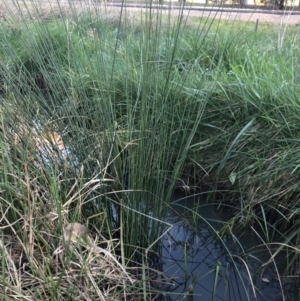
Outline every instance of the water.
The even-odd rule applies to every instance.
[[[177,199],[183,196],[179,195],[174,201],[166,219],[174,227],[164,236],[162,256],[164,272],[170,279],[162,289],[168,292],[161,299],[171,301],[179,300],[224,301],[244,301],[248,300],[269,301],[276,301],[283,300],[282,292],[274,263],[268,264],[265,268],[261,268],[263,263],[268,262],[271,255],[258,236],[259,232],[250,228],[245,231],[238,239],[228,238],[217,239],[215,231],[220,230],[228,218],[228,210],[219,211],[216,206],[203,203],[199,203],[199,212],[203,218],[198,220],[197,228],[193,229],[193,216],[191,212],[183,214],[183,206],[191,208],[195,205],[196,200],[192,198]],[[282,279],[282,284],[286,301],[299,301],[298,288],[294,282],[287,279]],[[281,261],[276,260],[276,266],[280,273],[283,269],[284,257]],[[181,217],[174,212],[181,212]]]

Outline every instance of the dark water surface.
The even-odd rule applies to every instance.
[[[299,301],[297,285],[289,278],[281,279],[285,298],[284,300],[274,263],[268,264],[265,268],[261,268],[271,257],[270,253],[256,233],[249,227],[236,239],[231,237],[227,238],[217,239],[215,231],[219,230],[228,219],[228,210],[218,210],[216,205],[207,204],[194,198],[187,198],[182,195],[177,195],[174,199],[166,221],[174,226],[165,235],[163,241],[163,265],[165,274],[173,279],[163,288],[170,293],[164,295],[163,299],[170,301],[180,300],[207,301],[245,301],[249,300],[268,301]],[[191,212],[185,212],[184,207],[192,208],[198,203],[198,213],[203,217],[198,220],[196,229],[192,228],[194,216]],[[284,255],[275,262],[279,273],[283,271],[284,265]]]

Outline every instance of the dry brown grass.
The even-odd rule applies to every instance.
[[[60,175],[60,167],[56,165],[58,177],[53,179],[53,183],[49,182],[43,166],[34,152],[35,143],[30,141],[30,135],[34,130],[30,131],[30,122],[24,118],[20,121],[14,112],[12,106],[5,106],[1,111],[1,125],[5,124],[5,128],[0,133],[1,149],[0,166],[11,166],[7,170],[7,181],[5,189],[1,191],[0,202],[0,269],[1,273],[0,284],[0,299],[25,300],[106,300],[122,300],[125,295],[132,300],[139,300],[142,288],[140,267],[130,271],[121,264],[120,253],[120,243],[118,239],[107,239],[103,233],[108,233],[108,229],[100,228],[95,228],[90,225],[83,226],[75,221],[83,219],[78,212],[82,212],[83,202],[90,202],[88,194],[102,184],[84,179],[63,179]],[[63,182],[69,180],[75,183],[65,196],[66,202],[63,203],[59,196],[60,186]],[[88,239],[73,232],[77,229],[89,232]],[[19,133],[21,141],[14,143],[15,131]],[[105,225],[105,214],[100,213],[97,219],[103,219]],[[83,187],[77,185],[79,181],[86,181]],[[71,231],[71,240],[67,239],[68,235],[63,235]],[[57,190],[57,194],[53,193],[53,189]],[[13,129],[9,128],[14,123]]]
[[[106,240],[101,233],[101,229],[90,229],[88,240],[84,239],[82,235],[73,236],[71,240],[66,240],[63,234],[73,225],[79,225],[87,231],[86,227],[77,223],[69,224],[67,220],[70,202],[59,212],[54,202],[46,204],[31,196],[36,195],[32,190],[34,180],[29,177],[23,181],[28,191],[28,200],[22,199],[22,205],[17,209],[15,202],[9,204],[5,199],[1,199],[0,212],[0,223],[2,235],[0,239],[1,273],[0,289],[5,296],[14,300],[50,300],[51,296],[56,300],[65,300],[69,297],[73,300],[122,300],[124,294],[132,300],[139,300],[141,280],[123,267],[118,256],[119,240]],[[10,223],[7,214],[12,209],[16,215],[16,223]],[[63,220],[60,226],[59,216]],[[72,227],[73,232],[78,228]]]
[[[6,282],[0,281],[1,291],[5,293],[5,297],[15,300],[49,300],[50,296],[54,296],[56,300],[64,300],[67,296],[73,300],[121,300],[124,293],[132,296],[139,295],[139,290],[134,286],[140,281],[133,276],[129,274],[116,263],[118,258],[114,259],[112,249],[115,243],[105,241],[107,247],[101,252],[93,248],[89,248],[83,243],[69,245],[57,244],[57,248],[53,252],[53,245],[55,241],[42,244],[38,239],[36,231],[31,231],[27,227],[27,232],[26,238],[17,234],[4,236],[0,239],[0,243],[2,262],[2,274]],[[52,292],[57,289],[56,295]],[[134,298],[130,300],[138,300],[138,298]]]

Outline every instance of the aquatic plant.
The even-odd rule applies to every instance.
[[[237,244],[236,231],[254,222],[258,224],[263,232],[262,243],[268,247],[273,232],[287,239],[278,249],[292,250],[296,254],[290,261],[289,268],[297,266],[298,251],[294,246],[298,233],[297,221],[293,218],[297,213],[298,149],[298,87],[294,85],[294,65],[298,50],[294,43],[297,32],[287,30],[278,45],[276,32],[268,29],[267,34],[254,32],[252,25],[237,26],[207,18],[189,18],[188,12],[180,8],[175,15],[169,10],[156,9],[151,3],[148,9],[133,12],[125,7],[115,8],[90,2],[33,2],[5,0],[1,3],[4,14],[0,27],[1,154],[0,158],[1,174],[1,246],[2,270],[3,299],[13,295],[67,299],[77,295],[84,299],[120,300],[122,295],[147,300],[157,293],[153,282],[158,276],[157,254],[162,236],[172,227],[164,218],[175,188],[189,192],[204,188],[210,201],[217,201],[221,207],[230,204],[233,216],[220,232],[215,232],[234,263],[234,258],[223,239],[229,233]],[[97,254],[80,239],[68,248],[64,244],[63,233],[67,226],[76,222],[90,230],[90,243],[102,249]],[[41,152],[37,142],[45,138],[42,133],[47,133],[47,152]],[[59,135],[67,152],[61,153],[53,134]],[[215,274],[215,286],[222,270],[217,264],[212,270]],[[193,212],[195,224],[201,217],[201,206]],[[26,267],[30,271],[17,277],[17,271]],[[100,261],[107,267],[93,272]],[[288,226],[288,220],[295,221],[293,228]],[[70,279],[74,280],[75,287],[69,287]],[[276,254],[271,252],[271,263]]]
[[[150,273],[151,261],[159,245],[160,238],[169,225],[162,220],[186,159],[189,147],[200,122],[210,91],[200,91],[203,83],[187,72],[179,72],[175,63],[183,50],[193,48],[184,40],[182,12],[177,17],[152,9],[134,15],[124,7],[120,9],[109,9],[105,6],[82,3],[59,3],[4,1],[5,11],[5,20],[1,25],[1,60],[2,104],[1,161],[2,171],[1,180],[3,192],[1,208],[4,233],[1,248],[3,255],[18,253],[17,260],[2,261],[2,275],[11,277],[4,284],[10,288],[9,292],[3,291],[3,297],[17,293],[23,297],[33,294],[34,298],[50,295],[54,298],[71,298],[75,294],[84,297],[88,289],[92,299],[119,300],[121,294],[138,297],[141,293],[151,295],[150,279],[157,276]],[[102,247],[100,253],[86,247],[84,242],[73,248],[64,247],[62,234],[70,223],[84,224],[90,229],[92,244]],[[51,151],[41,156],[36,141],[42,139],[44,132],[50,133],[47,140]],[[57,147],[51,133],[58,133],[68,151],[65,156]],[[93,255],[108,258],[107,269],[92,271],[98,262]],[[14,274],[9,274],[9,263],[15,272],[26,265],[30,271],[16,280]],[[82,285],[76,284],[81,279],[74,281],[76,288],[68,286],[68,275],[74,280],[78,274],[83,274]],[[125,278],[104,278],[111,270],[118,270]],[[133,271],[124,273],[125,268],[135,267]],[[14,234],[18,248],[12,243]],[[43,280],[44,285],[30,277]],[[31,287],[39,287],[35,292],[31,292]],[[70,272],[75,263],[76,272]],[[193,34],[200,37],[201,32]]]

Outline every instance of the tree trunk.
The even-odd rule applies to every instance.
[[[282,10],[284,9],[284,0],[279,0],[279,9]]]

